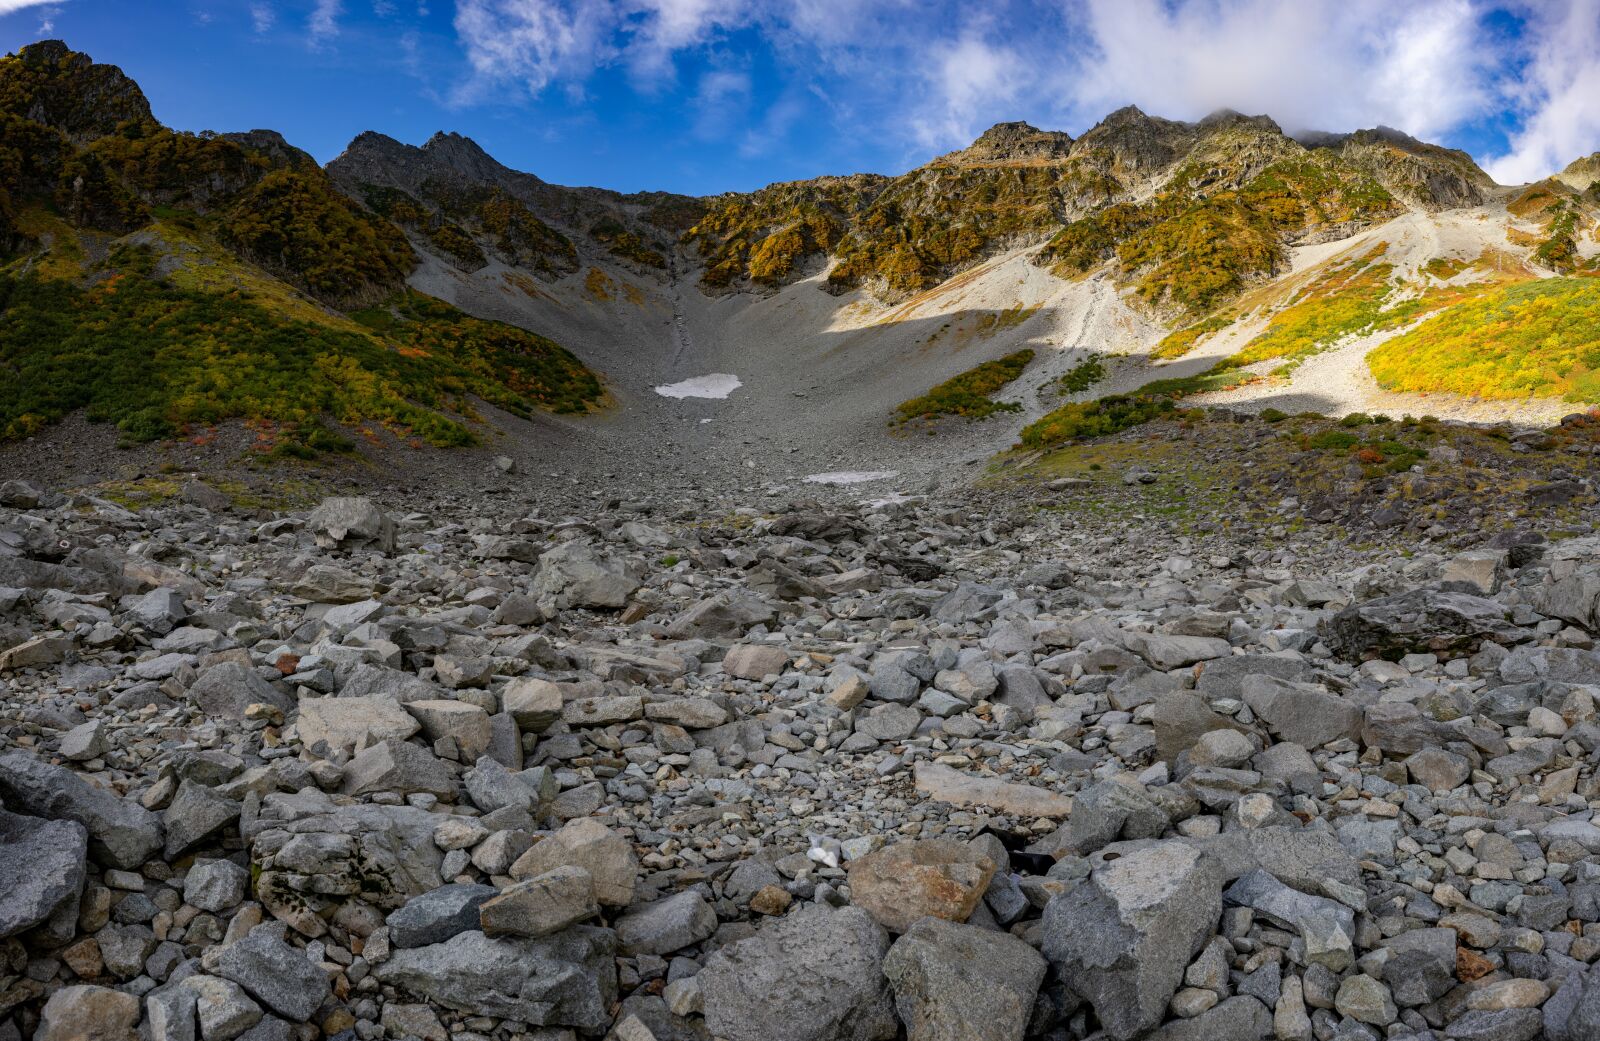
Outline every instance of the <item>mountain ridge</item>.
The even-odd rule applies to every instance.
[[[1347,310],[1322,333],[1290,335],[1296,360],[1354,330],[1393,329],[1402,303],[1415,315],[1479,290],[1438,288],[1444,280],[1591,274],[1596,269],[1592,222],[1600,203],[1559,178],[1518,190],[1496,186],[1468,155],[1386,128],[1288,135],[1272,117],[1222,110],[1190,123],[1120,107],[1077,137],[1018,121],[997,123],[970,143],[902,174],[829,175],[707,197],[563,186],[506,166],[471,138],[442,130],[416,146],[369,130],[323,167],[273,130],[187,134],[160,125],[134,81],[55,42],[31,46],[0,64],[0,216],[11,279],[66,278],[81,293],[120,277],[142,282],[155,300],[168,288],[257,302],[252,321],[291,321],[376,339],[378,354],[355,341],[327,340],[330,358],[349,350],[387,372],[384,392],[329,410],[339,423],[377,417],[401,435],[428,427],[442,443],[470,438],[474,394],[521,416],[547,407],[580,412],[607,396],[580,362],[539,337],[552,332],[640,384],[644,353],[675,343],[669,358],[690,357],[694,336],[774,338],[860,329],[863,343],[898,324],[928,322],[921,345],[1029,348],[1042,367],[1062,352],[1040,352],[1039,308],[1063,300],[1053,336],[1106,336],[1100,350],[1151,350],[1155,366],[1236,341],[1232,329],[1260,329],[1296,298],[1289,285],[1324,285],[1304,267],[1359,241],[1372,256],[1346,289],[1336,278],[1304,305]],[[214,418],[253,418],[254,404],[209,388],[191,401],[100,411],[146,436]],[[7,429],[32,431],[73,404],[65,400],[26,410],[13,402]],[[1423,234],[1415,259],[1383,258],[1389,224]],[[1507,236],[1502,246],[1442,215],[1479,212]],[[509,398],[495,388],[521,350],[544,360],[507,381],[530,392]],[[526,330],[520,344],[465,322],[475,314]],[[793,306],[816,325],[768,325],[767,311]],[[420,322],[460,331],[464,348],[406,324]],[[1218,358],[1240,367],[1267,361],[1255,347]],[[466,310],[455,317],[412,299],[418,291]],[[310,427],[310,414],[278,404],[271,415]],[[934,317],[970,298],[981,314]],[[927,369],[948,380],[950,360],[936,351]],[[1583,179],[1590,160],[1577,160],[1559,177]]]

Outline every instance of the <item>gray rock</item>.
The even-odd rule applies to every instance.
[[[0,940],[42,924],[59,914],[75,923],[86,874],[88,834],[84,825],[68,820],[52,821],[0,811]]]
[[[1058,967],[1071,987],[1091,1003],[1108,1034],[1124,1041],[1159,1025],[1190,961],[1212,936],[1221,910],[1220,878],[1215,864],[1198,850],[1175,840],[1130,851],[1094,870],[1089,881],[1049,900],[1042,923],[1044,953]]]
[[[165,858],[174,860],[201,847],[238,821],[241,811],[240,804],[202,785],[186,780],[181,783],[163,818],[166,838]]]
[[[882,968],[893,989],[895,1004],[910,1041],[1014,1041],[1024,1036],[1048,963],[1030,945],[1008,934],[929,917],[918,920],[889,950]]]
[[[717,916],[711,905],[696,890],[686,890],[630,911],[617,920],[615,927],[622,952],[627,955],[650,954],[667,954],[695,944],[711,936],[717,929]]]
[[[898,1031],[883,963],[890,942],[887,933],[862,910],[812,905],[762,927],[755,936],[723,947],[709,957],[699,975],[707,1026],[715,1036],[732,1041],[886,1041]]]
[[[1242,876],[1224,892],[1223,897],[1228,904],[1249,907],[1281,925],[1296,929],[1305,942],[1307,960],[1340,971],[1352,963],[1355,936],[1354,915],[1350,908],[1329,899],[1301,892],[1284,884],[1264,870],[1257,869]]]
[[[1453,928],[1426,928],[1405,932],[1386,941],[1384,945],[1392,954],[1382,967],[1382,977],[1389,986],[1396,1003],[1403,1007],[1423,1006],[1442,997],[1455,986],[1457,934]]]
[[[321,549],[346,551],[359,548],[369,548],[387,554],[395,550],[395,529],[392,520],[370,500],[362,497],[331,497],[323,500],[307,519],[306,526]]]
[[[1244,700],[1277,738],[1309,748],[1316,748],[1340,738],[1356,738],[1364,721],[1361,707],[1321,688],[1279,680],[1269,676],[1249,676],[1243,682]]]
[[[1452,1041],[1533,1041],[1541,1036],[1543,1029],[1543,1019],[1539,1010],[1531,1007],[1499,1010],[1475,1010],[1467,1012],[1446,1027],[1444,1037]]]
[[[610,1011],[617,994],[614,934],[609,930],[579,925],[555,935],[536,939],[489,938],[480,932],[463,932],[445,943],[396,951],[373,971],[378,980],[402,991],[461,1012],[512,1019],[538,1026],[570,1026],[584,1033],[602,1033],[611,1023]]]
[[[187,697],[208,716],[232,720],[242,720],[251,704],[270,705],[286,712],[294,707],[292,700],[264,680],[253,670],[234,662],[225,662],[206,669],[187,690]]]
[[[558,610],[575,607],[592,608],[621,608],[641,583],[632,565],[620,557],[584,541],[574,540],[543,553],[539,558],[539,568],[533,588],[534,596]]]
[[[212,860],[195,863],[184,878],[184,899],[186,903],[213,913],[229,910],[245,900],[250,875],[246,869],[228,860]]]
[[[145,1003],[145,1024],[149,1034],[149,1041],[197,1041],[198,1035],[196,1016],[197,992],[191,988],[180,986],[174,986],[157,990],[147,995]]]
[[[380,792],[393,792],[401,794],[425,793],[453,802],[456,792],[456,784],[448,766],[426,749],[406,741],[389,740],[371,746],[356,754],[345,767],[340,791],[348,795],[359,795]]]
[[[450,884],[412,898],[387,919],[392,945],[397,948],[410,948],[442,943],[463,932],[480,928],[480,907],[498,893],[493,887],[475,884]]]
[[[129,1041],[140,1017],[140,1004],[137,997],[105,987],[78,985],[58,989],[43,1006],[35,1036],[36,1041]]]
[[[179,985],[192,991],[196,997],[195,1011],[201,1036],[207,1041],[234,1041],[263,1019],[263,1010],[236,982],[213,976],[195,975],[182,981]]]
[[[1238,996],[1223,1001],[1194,1018],[1175,1020],[1148,1034],[1147,1041],[1256,1041],[1274,1036],[1273,1016],[1266,1006],[1252,997]]]
[[[674,617],[667,625],[666,633],[669,638],[679,640],[698,638],[704,639],[735,638],[742,636],[757,625],[770,623],[776,616],[775,608],[759,596],[743,590],[731,590],[700,602]]]
[[[306,1022],[331,994],[330,981],[324,972],[310,961],[304,952],[287,944],[273,926],[259,926],[242,939],[226,947],[208,968],[216,975],[239,984],[254,998],[278,1015],[294,1022]]]
[[[480,905],[479,918],[483,931],[490,936],[506,935],[536,938],[556,933],[578,922],[597,916],[599,912],[592,877],[583,868],[563,866],[507,887]]]
[[[1339,656],[1352,659],[1375,656],[1396,658],[1409,652],[1434,652],[1470,649],[1485,640],[1509,645],[1526,639],[1532,634],[1508,621],[1509,608],[1499,602],[1464,593],[1419,588],[1406,593],[1354,603],[1318,627],[1324,642]]]
[[[542,839],[518,859],[511,869],[512,877],[521,880],[532,878],[558,867],[575,866],[586,870],[593,879],[596,898],[601,905],[626,908],[631,902],[639,871],[639,862],[629,841],[591,818],[581,818],[569,822],[557,832]]]
[[[8,807],[38,818],[75,821],[87,828],[90,856],[99,864],[120,869],[140,868],[163,844],[161,820],[149,811],[102,788],[95,787],[71,770],[42,763],[25,753],[15,752],[0,757],[0,797]]]

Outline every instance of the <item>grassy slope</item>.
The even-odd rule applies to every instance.
[[[1588,402],[1600,397],[1600,280],[1592,277],[1563,277],[1511,284],[1443,312],[1381,345],[1367,359],[1374,375],[1385,388],[1408,391],[1443,391],[1486,398],[1509,399],[1531,396],[1559,396]]]
[[[440,446],[473,441],[471,398],[481,398],[517,414],[583,411],[603,397],[599,380],[570,353],[535,333],[474,318],[404,288],[417,257],[396,223],[344,197],[312,160],[269,134],[235,138],[177,133],[154,121],[137,86],[113,68],[48,44],[0,61],[0,439],[27,436],[80,407],[93,419],[115,423],[130,441],[168,437],[194,425],[242,418],[270,430],[269,440],[301,452],[341,444],[320,422],[383,423],[402,434]],[[545,255],[542,224],[497,197],[472,198],[471,222],[499,251]],[[421,227],[467,254],[476,248],[455,225]],[[366,306],[359,323],[344,312]]]

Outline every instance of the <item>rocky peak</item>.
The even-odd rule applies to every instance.
[[[967,148],[939,158],[936,163],[953,165],[968,164],[999,164],[1064,159],[1069,153],[1074,139],[1065,132],[1043,131],[1023,121],[999,122],[983,133]]]
[[[302,170],[315,169],[318,165],[310,154],[290,144],[279,132],[265,129],[255,129],[250,131],[226,133],[217,136],[270,159],[275,167]]]
[[[1107,168],[1107,172],[1147,175],[1169,166],[1194,138],[1194,127],[1190,124],[1149,116],[1135,106],[1129,105],[1114,111],[1078,139],[1073,148],[1073,155],[1083,157]]]
[[[452,132],[437,132],[423,145],[422,150],[432,162],[445,166],[474,181],[497,182],[513,172],[496,160],[471,138]],[[527,178],[538,183],[543,183],[535,175],[516,172],[517,178]]]
[[[88,55],[73,51],[60,40],[48,40],[22,47],[16,54],[0,59],[0,109],[63,133],[75,144],[82,145],[113,132],[118,125],[129,120],[152,120],[150,104],[136,83],[115,66],[95,63]]]
[[[1337,146],[1345,159],[1367,170],[1390,191],[1428,210],[1480,205],[1485,199],[1485,190],[1494,187],[1494,182],[1466,152],[1424,142],[1391,127],[1379,126],[1345,135]]]
[[[1248,116],[1231,109],[1219,109],[1200,120],[1195,126],[1202,132],[1212,132],[1233,128],[1253,129],[1276,135],[1284,135],[1280,125],[1267,114]]]
[[[1567,166],[1557,178],[1580,191],[1584,191],[1600,180],[1600,150],[1590,155],[1576,160]]]

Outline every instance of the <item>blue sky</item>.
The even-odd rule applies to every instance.
[[[893,0],[0,0],[0,48],[11,50],[42,37],[57,37],[138,79],[161,120],[182,130],[273,128],[326,162],[362,130],[373,129],[416,144],[441,128],[470,135],[504,163],[559,183],[708,194],[827,173],[898,172],[966,143],[994,121],[1016,118],[1077,134],[1122,103],[1176,118],[1196,118],[1219,106],[1271,114],[1288,128],[1352,129],[1382,123],[1470,151],[1503,182],[1534,179],[1600,147],[1600,0],[1089,0],[993,0],[987,3]]]

